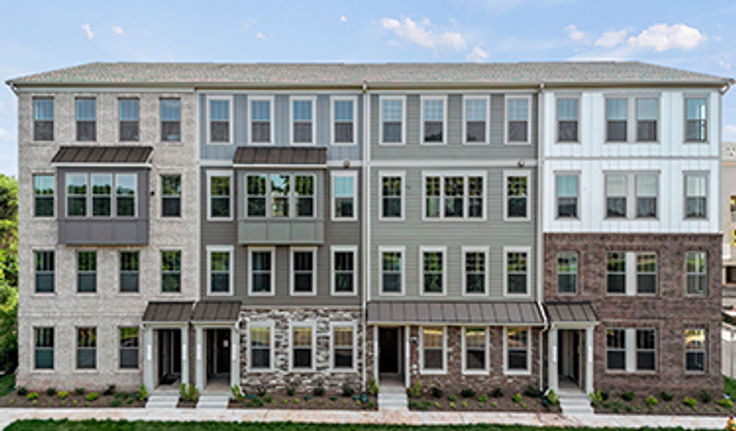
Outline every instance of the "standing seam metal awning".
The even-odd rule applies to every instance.
[[[276,147],[264,148],[238,147],[233,158],[233,164],[238,165],[244,164],[245,165],[252,164],[259,165],[263,164],[292,165],[325,165],[327,157],[325,147],[302,148]]]
[[[123,165],[128,164],[149,164],[153,148],[150,146],[103,146],[79,145],[77,146],[63,146],[58,149],[51,161],[52,164],[119,164]]]
[[[468,324],[501,325],[544,325],[542,314],[535,302],[445,302],[391,301],[393,302],[372,302],[367,305],[367,317],[368,323],[405,323]]]
[[[149,302],[143,316],[142,322],[187,322],[190,320],[192,312],[193,302]]]
[[[194,322],[234,322],[238,320],[241,305],[241,301],[201,301],[196,303],[194,309],[191,320]]]
[[[589,302],[549,302],[544,304],[550,323],[571,323],[598,322],[599,320],[591,303]]]

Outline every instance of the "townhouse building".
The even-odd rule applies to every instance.
[[[202,391],[225,392],[233,384],[251,392],[260,388],[363,388],[371,378],[382,386],[420,384],[453,390],[536,387],[627,390],[638,387],[677,391],[695,387],[716,389],[720,370],[719,307],[721,290],[720,157],[720,96],[732,82],[728,79],[634,62],[618,63],[386,64],[332,64],[94,63],[8,80],[19,100],[19,226],[20,282],[18,384],[34,388],[115,385],[164,390],[191,383]]]
[[[724,308],[736,305],[736,186],[736,144],[732,142],[722,142],[721,187],[721,222],[723,235],[723,296],[722,300]]]

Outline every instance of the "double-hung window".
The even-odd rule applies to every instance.
[[[162,217],[181,217],[181,175],[161,175],[161,184],[162,206],[161,213]]]
[[[441,144],[445,143],[446,105],[446,97],[442,96],[421,96],[422,136],[422,143],[427,144]]]
[[[45,251],[34,251],[35,265],[35,293],[53,293],[54,289],[55,255],[54,251],[43,250]]]
[[[657,217],[658,178],[653,174],[638,174],[635,176],[636,218],[653,218]]]
[[[250,324],[250,360],[249,367],[251,370],[266,371],[273,369],[273,351],[272,344],[273,323],[261,323],[255,322]]]
[[[120,292],[139,292],[139,251],[120,251]]]
[[[209,117],[208,132],[208,143],[215,144],[228,144],[232,143],[231,110],[231,97],[223,97],[213,98],[208,98],[208,113]]]
[[[355,325],[351,323],[331,323],[331,369],[338,371],[349,371],[355,369]]]
[[[332,268],[332,295],[351,295],[356,293],[356,275],[357,253],[357,247],[353,246],[332,246],[331,250]]]
[[[275,250],[271,248],[248,247],[249,265],[249,295],[273,295],[275,288],[274,266]]]
[[[658,265],[657,254],[653,252],[640,252],[636,254],[636,290],[637,294],[657,294],[657,272]]]
[[[294,97],[291,99],[292,133],[292,144],[315,144],[315,138],[314,133],[315,129],[314,125],[315,109],[315,97],[309,97],[305,98],[301,97]]]
[[[176,142],[181,141],[181,103],[179,98],[166,98],[160,100],[160,110],[161,132],[161,141]]]
[[[489,99],[487,96],[465,96],[463,108],[464,110],[464,142],[467,144],[483,144],[488,143],[488,123],[489,113],[488,115]]]
[[[626,333],[625,329],[609,328],[606,331],[606,369],[612,371],[626,371]]]
[[[530,98],[526,96],[521,97],[506,97],[506,144],[529,144],[529,139],[530,129],[529,125],[530,107]]]
[[[609,174],[605,176],[606,200],[606,218],[625,218],[627,214],[627,176],[622,174]]]
[[[624,98],[607,98],[605,102],[606,104],[606,142],[627,142],[628,138],[628,99]]]
[[[228,220],[232,219],[232,172],[208,172],[208,219],[213,220]]]
[[[291,295],[312,295],[316,294],[317,280],[317,248],[291,248]]]
[[[125,98],[118,101],[119,111],[119,141],[139,141],[139,100],[135,98]]]
[[[82,293],[96,293],[96,269],[97,255],[95,251],[79,251],[77,254],[77,292]]]
[[[385,96],[381,96],[380,99],[381,128],[380,133],[382,144],[404,144],[404,115],[405,97],[401,96],[397,97]]]
[[[462,366],[463,372],[468,373],[485,373],[488,369],[488,329],[484,327],[468,327],[463,329],[464,360]]]
[[[181,291],[181,251],[177,250],[165,250],[161,252],[161,290],[165,293],[177,293]]]
[[[530,250],[526,247],[520,248],[508,247],[504,249],[504,281],[505,293],[508,295],[525,295],[529,294],[529,283],[530,279],[528,271],[530,266],[529,261]]]
[[[507,220],[529,220],[529,173],[513,172],[504,173],[505,183],[505,205],[504,218]]]
[[[686,124],[685,125],[685,142],[703,142],[707,141],[707,99],[703,97],[690,97],[685,99]]]
[[[444,373],[446,369],[445,356],[446,341],[445,334],[446,328],[442,327],[422,327],[420,332],[421,336],[421,371],[425,373]]]
[[[246,212],[248,217],[266,217],[267,187],[267,176],[263,174],[251,175],[246,176]]]
[[[137,176],[134,174],[115,174],[116,214],[119,217],[132,217],[136,215],[136,184]]]
[[[96,99],[92,98],[78,98],[75,100],[76,106],[76,137],[77,141],[96,141]]]
[[[556,212],[557,218],[578,218],[579,210],[578,212],[579,201],[578,197],[579,187],[579,175],[575,174],[558,174],[556,177],[556,201],[557,199]]]
[[[296,175],[294,178],[296,202],[296,217],[313,217],[314,215],[315,176],[311,175]]]
[[[657,98],[636,98],[636,136],[638,142],[656,142],[658,138],[657,136],[659,108],[659,103]]]
[[[269,174],[270,190],[270,199],[271,203],[270,208],[271,217],[289,217],[290,211],[290,202],[291,179],[289,175],[279,174]]]
[[[357,172],[353,171],[347,172],[331,172],[332,188],[332,220],[347,220],[345,221],[357,220]]]
[[[264,174],[250,174],[245,177],[246,201],[246,211],[247,217],[305,217],[309,218],[315,216],[315,184],[316,180],[314,175]]]
[[[55,184],[54,175],[33,175],[34,189],[34,215],[37,217],[54,217],[54,204]]]
[[[356,114],[357,98],[351,96],[346,97],[333,97],[331,102],[332,104],[332,145],[348,145],[355,144],[357,135],[356,118]]]
[[[34,127],[33,131],[34,141],[54,141],[54,99],[50,97],[38,97],[33,99],[33,113]]]
[[[686,371],[695,372],[702,372],[706,371],[706,331],[702,328],[687,328],[685,331],[685,356]]]
[[[112,200],[112,175],[106,174],[91,174],[92,206],[92,217],[107,217],[111,216]]]
[[[207,246],[208,262],[208,294],[232,294],[233,276],[233,257],[234,251],[232,246]]]
[[[707,283],[707,256],[706,252],[698,251],[690,251],[686,253],[686,293],[689,295],[698,295],[703,296],[707,295],[708,290]]]
[[[76,362],[76,369],[96,369],[97,360],[96,355],[96,327],[83,327],[81,328],[77,328],[77,339]]]
[[[636,367],[637,371],[656,371],[657,366],[656,349],[656,329],[636,329]]]
[[[75,174],[69,173],[65,175],[66,183],[66,196],[67,216],[72,217],[83,217],[87,215],[87,184],[88,178],[86,174]]]
[[[657,253],[653,252],[637,252],[609,251],[606,255],[606,280],[608,294],[629,295],[652,295],[657,293],[658,277],[658,260]]]
[[[292,370],[305,370],[309,371],[314,369],[315,342],[314,335],[315,325],[312,323],[301,323],[299,324],[292,324],[291,331],[291,360],[290,365]]]
[[[608,252],[606,256],[606,266],[607,292],[610,294],[626,294],[626,272],[627,274],[626,256],[626,252],[613,251],[615,252]]]
[[[404,290],[404,277],[403,273],[404,265],[404,249],[399,247],[381,247],[379,250],[381,266],[381,294],[403,294]]]
[[[54,327],[36,327],[34,330],[34,369],[54,369]]]
[[[565,251],[557,253],[557,290],[558,294],[577,294],[578,269],[578,253],[573,251]]]
[[[529,328],[507,327],[505,330],[506,339],[505,340],[506,352],[505,363],[506,373],[525,373],[529,372],[530,346],[530,341]]]
[[[636,219],[657,217],[658,184],[658,174],[644,173],[631,174],[619,173],[610,173],[605,175],[606,214],[606,218],[623,218]]]
[[[139,349],[139,327],[120,327],[119,332],[120,351],[119,358],[119,367],[122,369],[138,369]]]
[[[260,97],[256,96],[250,96],[250,108],[249,112],[250,118],[250,143],[255,144],[269,144],[273,143],[272,136],[273,97],[269,96]]]
[[[684,175],[685,193],[685,219],[705,219],[707,215],[707,174],[701,173],[689,173]]]
[[[578,128],[579,106],[579,98],[564,97],[556,99],[557,115],[557,124],[558,142],[562,142],[571,143],[578,142]]]
[[[440,174],[426,173],[424,177],[424,219],[474,219],[483,220],[485,216],[484,198],[485,194],[485,176],[481,174]]]
[[[435,294],[443,295],[445,292],[445,287],[446,281],[445,277],[446,265],[446,249],[443,247],[420,247],[420,266],[421,270],[420,275],[422,294],[430,295]]]
[[[403,220],[404,205],[403,194],[403,187],[404,173],[380,173],[381,188],[380,213],[380,219],[394,219]]]
[[[463,287],[463,293],[467,295],[483,295],[487,293],[488,283],[488,276],[489,256],[488,247],[463,247],[462,252],[463,260],[462,265]]]

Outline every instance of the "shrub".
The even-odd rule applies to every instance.
[[[303,395],[305,396],[303,397],[306,402],[309,402],[311,400],[312,396],[308,394],[305,394],[307,395]]]
[[[601,398],[603,401],[607,401],[609,399],[610,395],[608,391],[599,391]]]
[[[38,404],[38,400],[33,400],[32,403],[33,406],[37,406]]]
[[[273,404],[274,402],[273,398],[271,396],[267,395],[263,397],[263,401],[268,404]]]
[[[103,391],[103,395],[110,396],[110,395],[114,395],[116,392],[116,386],[113,384],[111,384],[107,386],[107,388]]]
[[[27,394],[26,399],[30,401],[38,399],[39,395],[37,392],[31,392]]]
[[[325,388],[323,387],[317,387],[312,390],[314,396],[318,396],[319,397],[323,396],[325,392]]]
[[[23,386],[20,387],[16,389],[18,390],[16,391],[19,396],[26,396],[28,392],[26,388]]]
[[[135,395],[138,400],[138,401],[142,402],[146,400],[148,393],[146,388],[145,385],[140,385],[139,389],[136,395]]]
[[[621,394],[621,398],[625,401],[630,402],[635,398],[635,394],[634,393],[630,391],[626,391]]]
[[[542,393],[537,388],[532,385],[528,385],[525,389],[523,393],[526,396],[532,398],[537,398],[542,396]]]
[[[296,398],[293,400],[294,404],[298,404],[300,403],[300,399],[298,398]]]
[[[439,402],[435,402],[434,405],[435,408],[439,409],[441,408],[441,404]]]
[[[674,395],[666,392],[661,392],[660,395],[661,399],[667,402],[671,401],[674,399]]]
[[[199,396],[199,392],[197,388],[192,384],[187,385],[183,383],[180,386],[180,392],[179,390],[180,398],[184,401],[193,402],[197,401]]]
[[[689,397],[685,397],[683,400],[683,404],[687,406],[692,408],[693,410],[697,410],[697,400],[696,400],[693,398]]]
[[[244,397],[244,395],[239,385],[231,385],[230,389],[233,397],[236,401],[242,401]]]
[[[69,396],[69,392],[64,390],[60,391],[59,391],[57,395],[60,398],[58,399],[64,400]]]
[[[74,391],[75,395],[79,395],[80,396],[84,394],[85,393],[85,389],[83,388],[75,388]]]
[[[552,405],[557,406],[559,403],[559,396],[553,389],[549,389],[545,395],[545,399]]]
[[[496,408],[498,407],[498,403],[495,401],[494,401],[490,403],[491,407]]]
[[[338,398],[336,397],[338,396],[333,396],[335,395],[329,397],[330,401],[335,402],[336,402]]]
[[[460,395],[464,398],[471,398],[475,397],[476,394],[474,390],[467,388],[461,390]]]
[[[465,401],[464,400],[461,404],[462,407],[464,408],[468,408],[468,403]]]
[[[450,402],[449,404],[449,408],[454,409],[455,409],[456,406],[454,402]]]
[[[591,392],[589,395],[590,400],[593,407],[597,407],[599,405],[603,402],[603,398],[600,390],[594,392]]]
[[[267,387],[263,385],[260,385],[256,387],[256,393],[257,393],[259,397],[263,397],[266,395],[267,391]]]
[[[286,390],[287,395],[290,397],[294,395],[295,393],[295,389],[292,387],[288,387]]]
[[[648,408],[649,407],[651,409],[657,406],[659,402],[657,398],[651,395],[650,395],[646,397],[644,401]]]
[[[127,398],[126,404],[130,405],[134,403],[134,399],[130,398],[128,400]]]
[[[246,403],[246,407],[256,408],[264,406],[263,405],[263,401],[259,398],[255,398],[250,400]]]
[[[421,397],[422,393],[421,383],[419,381],[415,381],[407,390],[409,396],[413,398],[417,398]]]
[[[477,398],[478,402],[483,403],[487,402],[488,400],[488,395],[486,394],[482,394]]]
[[[729,399],[725,398],[723,398],[716,401],[716,402],[718,405],[728,409],[731,409],[733,406],[733,401]]]
[[[353,387],[348,385],[344,385],[342,388],[342,396],[346,397],[350,397],[354,395],[355,393],[355,391]]]
[[[90,402],[94,402],[95,400],[99,398],[99,394],[96,392],[91,392],[85,396],[85,399]]]
[[[367,383],[367,393],[372,396],[377,396],[378,392],[379,392],[379,388],[375,379],[369,379]]]
[[[440,388],[436,387],[432,387],[430,391],[432,396],[435,398],[442,398],[444,394],[444,393]]]
[[[283,404],[285,405],[289,403],[289,399],[283,399]]]
[[[521,393],[517,393],[511,398],[514,403],[520,403],[522,400],[522,395]]]
[[[701,402],[705,404],[706,404],[712,401],[713,399],[712,395],[708,392],[705,390],[704,390],[700,392],[699,397]]]
[[[46,389],[46,394],[51,397],[53,397],[57,392],[55,388],[51,387],[50,387]]]
[[[452,402],[456,401],[457,397],[456,395],[452,394],[447,397],[449,402],[450,401]]]
[[[491,396],[495,398],[500,398],[504,396],[504,394],[502,388],[498,387],[499,388],[494,388],[492,392],[491,391]]]
[[[113,399],[110,404],[111,407],[118,407],[122,404],[122,400],[120,399]]]

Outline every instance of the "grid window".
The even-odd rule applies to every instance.
[[[528,254],[525,252],[514,252],[506,252],[506,285],[508,294],[527,294],[528,274]]]
[[[293,143],[300,144],[309,144],[313,143],[313,100],[292,100],[292,108],[293,122],[292,127],[293,139]]]
[[[313,369],[313,327],[292,327],[292,369]]]
[[[102,174],[91,174],[92,206],[92,217],[107,217],[111,216],[112,200],[112,175]]]
[[[465,175],[432,175],[424,177],[425,218],[446,219],[480,219],[484,217],[484,180],[483,176]]]
[[[119,365],[121,369],[138,369],[139,349],[139,327],[123,327],[119,328],[120,346],[120,363]]]
[[[382,293],[401,293],[403,290],[403,278],[402,274],[403,268],[403,253],[399,251],[384,251],[381,253],[382,267]]]
[[[658,103],[657,98],[638,98],[636,101],[637,137],[637,141],[642,142],[652,142],[657,141]]]
[[[607,292],[610,294],[626,294],[626,254],[623,252],[608,252],[606,256],[606,266],[607,288]]]
[[[162,206],[162,217],[181,217],[181,175],[161,175],[161,182]]]
[[[272,294],[273,278],[273,250],[251,250],[250,254],[251,286],[250,284],[251,294]]]
[[[96,369],[96,328],[92,327],[88,327],[86,328],[77,328],[76,368],[79,369]]]
[[[692,219],[702,219],[706,218],[707,196],[707,176],[704,174],[685,174],[685,218]]]
[[[465,143],[485,143],[487,139],[488,99],[484,97],[482,98],[465,98]]]
[[[251,369],[265,369],[267,370],[272,368],[271,359],[271,326],[257,326],[255,325],[250,327],[250,345],[251,349],[250,366]]]
[[[557,209],[557,218],[578,218],[578,175],[558,175],[556,179]]]
[[[228,251],[221,251],[210,251],[209,255],[210,265],[210,293],[228,293],[230,290],[230,273],[231,253]]]
[[[139,292],[139,251],[120,251],[120,292]]]
[[[80,251],[77,255],[77,292],[84,293],[92,293],[96,292],[96,258],[97,256],[95,251]]]
[[[181,251],[161,251],[161,270],[162,292],[181,292]]]
[[[96,100],[93,98],[76,98],[76,135],[77,141],[96,141]]]
[[[67,199],[67,215],[71,217],[82,217],[87,215],[87,181],[88,179],[86,174],[74,174],[68,173],[65,177],[66,181]]]
[[[120,141],[139,141],[139,99],[119,99],[119,137]]]
[[[315,293],[315,278],[316,252],[313,250],[302,251],[298,250],[292,250],[292,272],[293,294],[311,294]]]
[[[267,180],[266,175],[247,175],[246,180],[247,206],[247,213],[248,217],[266,217],[266,208]]]
[[[382,176],[381,181],[382,205],[381,209],[383,218],[402,218],[402,176]]]
[[[428,294],[442,294],[444,291],[444,284],[443,269],[444,263],[443,258],[444,254],[443,251],[422,251],[422,269],[423,293]]]
[[[352,369],[354,366],[354,343],[353,339],[354,335],[354,331],[352,326],[334,326],[332,329],[333,352],[332,353],[332,369]]]
[[[231,182],[231,176],[210,176],[210,218],[227,218],[231,217],[230,204]]]
[[[246,202],[246,213],[248,217],[293,217],[310,218],[315,216],[315,189],[316,179],[314,175],[262,174],[255,174],[245,176]]]
[[[382,128],[382,142],[391,144],[402,143],[403,139],[403,100],[391,99],[382,99],[381,102]]]
[[[465,294],[486,294],[486,268],[487,256],[485,251],[466,251],[464,254],[465,276]]]
[[[310,175],[298,175],[294,177],[295,183],[296,205],[296,217],[314,217],[314,176]]]
[[[423,131],[423,143],[440,143],[444,142],[444,136],[443,132],[444,126],[444,99],[422,99]]]
[[[54,204],[55,184],[54,175],[33,175],[34,189],[34,215],[37,217],[54,217]]]
[[[177,142],[181,140],[181,104],[180,99],[161,99],[160,102],[161,138],[162,141]]]
[[[685,140],[689,142],[705,142],[707,139],[707,98],[686,98],[685,101],[686,121]]]
[[[346,250],[335,250],[333,253],[333,262],[334,266],[333,270],[334,284],[334,292],[337,294],[350,294],[355,292],[355,252]]]
[[[626,175],[616,174],[610,174],[605,176],[606,186],[606,218],[625,218],[627,214],[627,179]]]
[[[444,365],[445,357],[444,350],[444,328],[440,327],[422,327],[422,369],[425,371],[441,371],[445,369]]]
[[[334,219],[352,219],[356,217],[355,201],[356,177],[352,175],[333,175],[333,203]]]
[[[526,98],[512,98],[507,100],[506,107],[507,105],[507,142],[512,143],[528,143],[529,100]]]
[[[561,294],[573,294],[577,293],[578,269],[578,253],[571,251],[557,253],[557,291]]]
[[[34,137],[34,141],[54,141],[54,98],[34,98],[33,101]]]
[[[212,99],[209,102],[209,124],[210,142],[215,143],[230,143],[230,100]]]
[[[251,115],[251,143],[264,144],[271,143],[271,113],[272,103],[271,99],[254,99],[250,101]]]
[[[641,174],[635,176],[635,184],[636,188],[635,192],[636,196],[636,218],[657,218],[657,202],[658,184],[657,175]]]
[[[50,293],[54,292],[55,255],[54,251],[34,251],[35,265],[35,293]]]
[[[702,372],[706,371],[706,333],[705,329],[699,328],[689,328],[685,330],[686,370],[689,371]]]
[[[353,100],[333,100],[334,130],[334,144],[351,144],[355,142],[354,129],[355,131],[355,104]]]
[[[270,184],[271,216],[276,217],[289,217],[290,209],[289,199],[291,186],[291,179],[289,175],[275,174],[269,175]]]
[[[528,371],[529,330],[526,328],[513,328],[509,327],[507,330],[507,369],[513,371]]]
[[[116,215],[120,217],[131,217],[135,216],[136,210],[135,206],[136,198],[136,184],[137,176],[134,174],[115,174],[116,190]]]
[[[524,218],[528,217],[528,176],[510,176],[506,178],[507,196],[507,212],[506,216],[509,218]]]
[[[606,98],[606,142],[626,142],[628,139],[627,133],[628,105],[628,100],[625,98]]]
[[[606,366],[607,370],[617,370],[624,371],[626,368],[626,338],[624,329],[606,329]]]
[[[578,121],[579,99],[575,98],[558,98],[557,103],[558,140],[558,142],[578,142]]]
[[[636,253],[636,271],[637,293],[640,294],[656,294],[657,290],[657,253],[645,252],[643,253]]]
[[[464,328],[465,346],[465,370],[472,371],[482,371],[487,369],[487,350],[486,346],[487,334],[486,336],[487,328]]]
[[[638,371],[656,371],[656,331],[653,329],[636,329],[636,367]]]
[[[687,294],[692,295],[707,295],[707,256],[705,252],[696,251],[686,252],[686,272]]]
[[[38,327],[34,329],[34,369],[54,369],[54,327]]]

